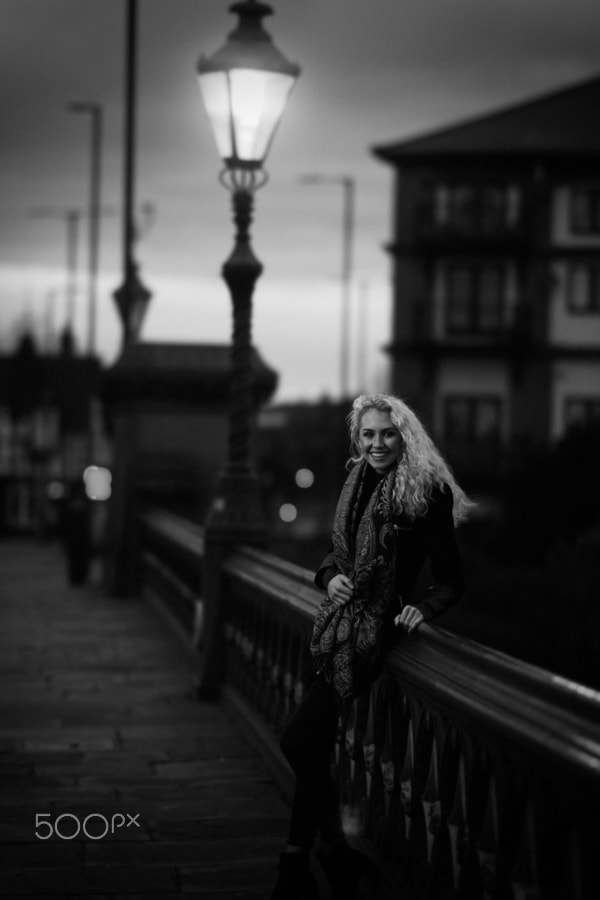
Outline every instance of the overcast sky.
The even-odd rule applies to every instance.
[[[267,362],[280,373],[277,401],[338,394],[342,240],[342,188],[337,184],[306,187],[299,180],[306,173],[353,177],[357,181],[351,341],[352,387],[357,387],[363,358],[368,388],[385,387],[386,359],[380,348],[390,335],[390,266],[382,245],[390,238],[392,171],[373,157],[372,146],[416,135],[600,74],[600,3],[596,0],[295,0],[275,0],[266,26],[280,49],[303,69],[267,162],[270,182],[257,196],[252,246],[266,268],[255,292],[254,341]],[[35,322],[41,340],[48,342],[65,321],[66,209],[87,210],[90,118],[65,111],[70,101],[94,101],[104,106],[102,201],[108,212],[102,223],[98,347],[105,362],[113,361],[120,347],[120,327],[111,293],[122,282],[121,229],[117,211],[121,203],[125,20],[126,0],[0,0],[0,341],[5,348],[28,317]],[[143,331],[143,339],[227,343],[230,339],[231,304],[219,270],[234,241],[227,193],[217,183],[219,162],[196,82],[195,67],[198,56],[214,52],[237,21],[225,0],[139,0],[137,202],[155,208],[136,250],[142,278],[154,295]],[[84,222],[80,236],[76,332],[80,349],[85,345],[87,238]],[[44,219],[34,213],[42,208],[52,214]]]

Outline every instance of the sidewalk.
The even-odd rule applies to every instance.
[[[0,895],[4,897],[88,897],[135,900],[181,897],[265,900],[275,879],[277,858],[285,839],[288,812],[275,784],[227,714],[217,703],[197,702],[192,692],[193,662],[156,612],[139,601],[105,597],[97,586],[73,589],[66,582],[66,571],[59,547],[31,541],[0,542]]]

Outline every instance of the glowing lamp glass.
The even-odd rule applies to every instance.
[[[239,22],[222,47],[209,57],[202,56],[198,62],[197,71],[201,95],[215,138],[219,154],[229,169],[259,169],[265,159],[300,70],[298,66],[289,62],[278,49],[262,26],[262,19],[273,12],[268,5],[257,0],[243,0],[233,4],[229,10],[239,15]]]
[[[212,128],[219,154],[227,164],[260,165],[266,157],[284,110],[295,79],[287,74],[241,68],[223,72],[208,72],[199,76],[201,94]]]

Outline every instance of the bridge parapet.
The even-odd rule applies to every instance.
[[[333,763],[347,829],[365,841],[397,888],[396,896],[426,900],[595,900],[600,894],[597,858],[600,847],[600,693],[443,630],[423,625],[415,634],[403,636],[394,651],[387,656],[381,677],[362,693],[339,726]],[[263,751],[286,793],[294,781],[279,751],[277,737],[286,718],[300,700],[310,676],[309,642],[313,617],[322,599],[306,570],[255,548],[236,548],[220,562],[219,596],[204,579],[204,602],[219,606],[203,619],[219,636],[202,635],[204,652],[221,654],[222,693]],[[185,584],[180,566],[172,581],[156,579],[157,563],[168,571],[170,564],[155,542],[146,567],[148,587],[161,594],[161,584]],[[203,562],[198,544],[198,569]]]

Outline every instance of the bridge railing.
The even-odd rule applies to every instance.
[[[200,637],[203,615],[202,585],[204,549],[204,533],[201,527],[183,518],[163,510],[151,509],[144,514],[141,525],[142,544],[141,549],[141,563],[144,591],[159,600],[182,629],[196,644]]]
[[[404,636],[386,659],[382,676],[358,698],[345,720],[339,724],[334,763],[346,828],[366,841],[400,892],[398,897],[480,900],[590,900],[600,896],[597,858],[600,847],[600,693],[440,629],[422,625],[416,633]],[[309,644],[312,622],[322,598],[307,571],[254,548],[239,548],[222,558],[218,598],[205,582],[204,603],[219,604],[218,614],[205,617],[219,632],[219,641],[204,635],[204,646],[224,656],[222,693],[264,753],[285,790],[291,791],[293,779],[278,749],[278,733],[304,693],[310,676]],[[156,578],[152,590],[162,590]]]

